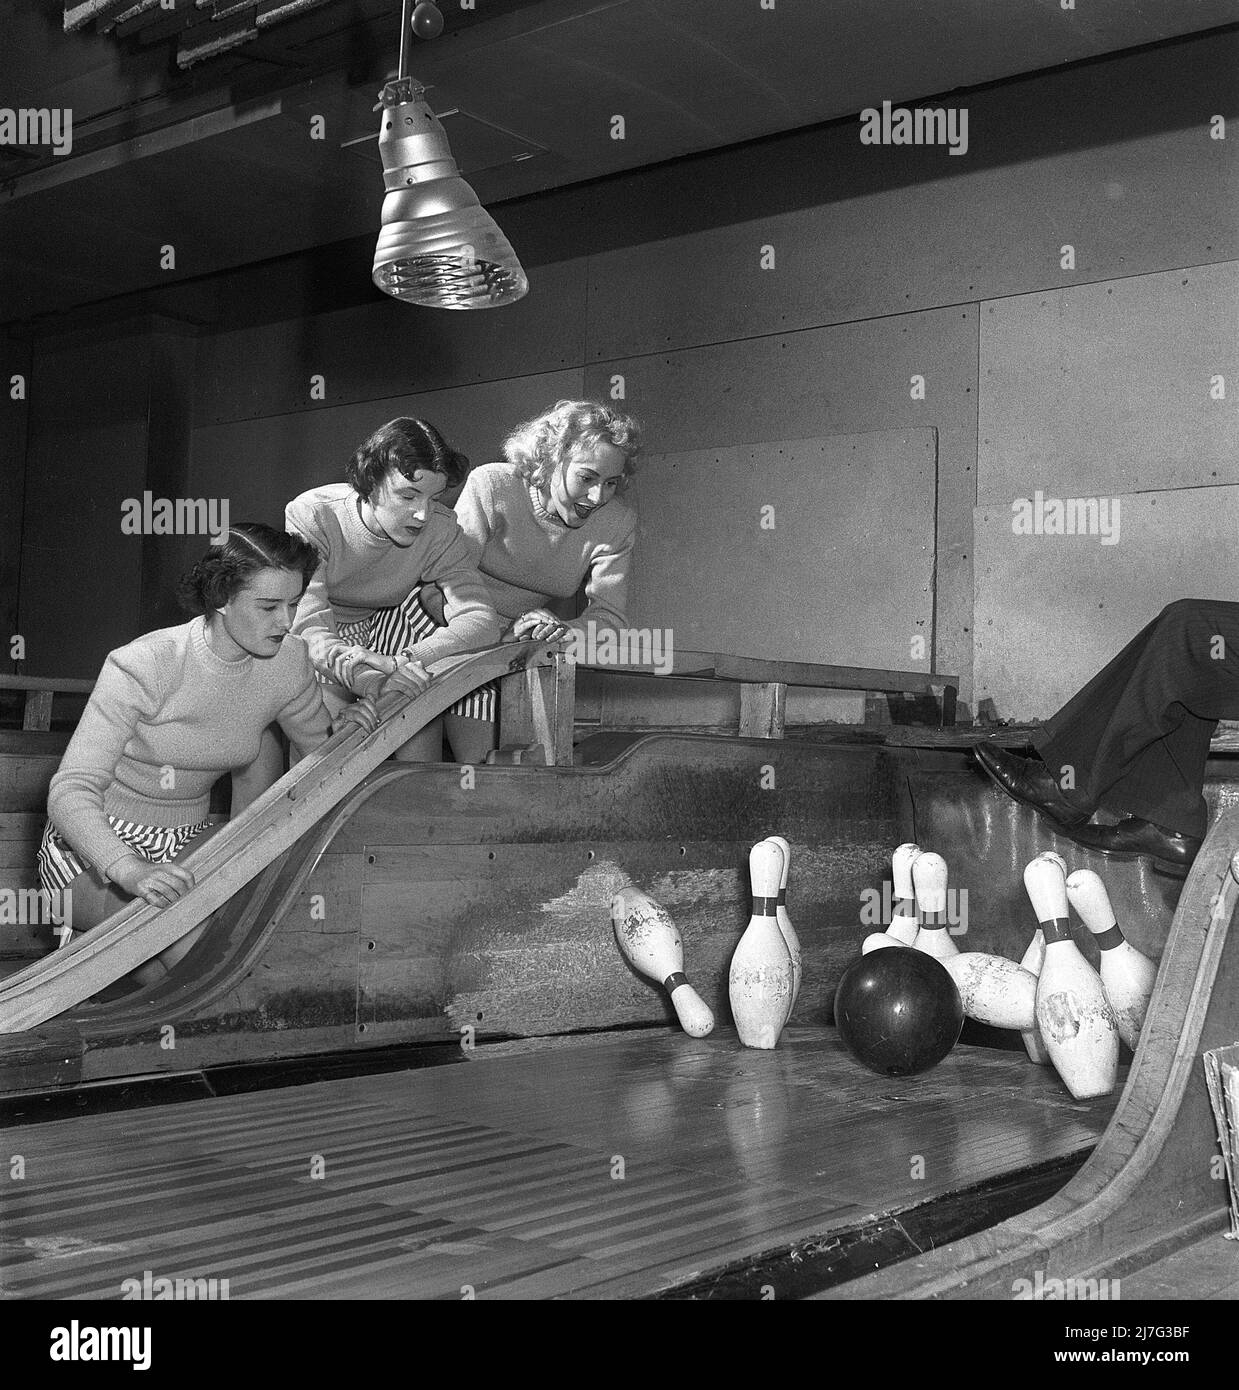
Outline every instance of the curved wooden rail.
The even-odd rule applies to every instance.
[[[345,730],[292,769],[239,816],[182,861],[196,875],[195,887],[170,907],[159,909],[137,900],[71,944],[4,980],[0,987],[0,1033],[20,1032],[41,1024],[97,993],[181,938],[230,899],[344,798],[361,780],[428,723],[477,686],[528,666],[546,646],[521,640],[451,657],[429,667],[433,680],[429,689],[415,697],[392,694],[381,703],[382,724],[368,736],[358,729]]]
[[[352,789],[315,828],[267,866],[249,885],[213,914],[207,932],[165,979],[127,993],[121,1000],[87,1001],[70,1012],[69,1019],[90,1029],[92,1036],[138,1033],[156,1024],[200,1010],[237,985],[252,970],[322,856],[358,807],[394,779],[408,775],[418,765],[392,762]]]
[[[1226,1221],[1226,1193],[1210,1169],[1217,1139],[1200,1058],[1203,1051],[1239,1037],[1239,932],[1233,923],[1239,904],[1239,807],[1231,807],[1217,819],[1183,888],[1128,1081],[1110,1124],[1090,1159],[1061,1192],[1036,1208],[971,1237],[818,1295],[822,1298],[1027,1298],[1051,1279],[1094,1280],[1100,1274],[1137,1266],[1214,1228],[1221,1232]]]

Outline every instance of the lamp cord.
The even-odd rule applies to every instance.
[[[413,0],[402,0],[398,79],[402,80],[408,75],[407,66],[409,36],[411,31],[410,14],[410,6]]]

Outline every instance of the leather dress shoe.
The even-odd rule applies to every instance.
[[[1066,832],[1075,843],[1101,853],[1121,858],[1150,857],[1176,873],[1186,874],[1203,843],[1200,838],[1173,832],[1134,816],[1128,816],[1111,825],[1087,825],[1072,828]]]
[[[1052,821],[1057,827],[1067,830],[1088,823],[1091,813],[1075,806],[1064,797],[1048,767],[1039,760],[1022,758],[993,743],[977,743],[973,750],[976,760],[993,781],[1012,798],[1029,806]]]

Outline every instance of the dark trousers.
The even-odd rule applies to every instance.
[[[1071,801],[1090,812],[1100,807],[1116,814],[1131,814],[1178,833],[1203,837],[1209,821],[1202,789],[1210,739],[1219,719],[1239,718],[1239,603],[1205,600],[1181,600],[1170,604],[1045,724],[1033,742]]]

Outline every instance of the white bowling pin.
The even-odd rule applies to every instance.
[[[966,952],[945,958],[941,962],[953,978],[960,994],[966,1016],[982,1023],[1001,1028],[1030,1029],[1035,1026],[1035,1005],[1037,977],[1013,961],[996,955],[978,952]]]
[[[800,991],[802,979],[802,954],[800,942],[792,923],[786,907],[787,888],[790,868],[790,843],[782,836],[768,836],[767,840],[779,848],[783,857],[777,906],[777,922],[789,950],[793,967],[793,989],[792,1006],[793,1012]]]
[[[916,900],[920,915],[920,928],[912,947],[940,960],[960,954],[956,945],[947,928],[947,892],[948,870],[944,859],[936,853],[922,852],[912,862],[911,870]]]
[[[875,950],[891,947],[898,947],[907,948],[909,944],[883,932],[878,933],[872,933],[863,940],[861,949],[862,955],[867,954]]]
[[[777,922],[777,901],[783,858],[778,846],[765,840],[750,850],[750,869],[752,889],[752,916],[733,955],[729,972],[729,994],[733,1015],[741,1041],[748,1047],[774,1049],[791,1011],[794,977],[791,954]]]
[[[1030,1060],[1039,1065],[1051,1065],[1050,1054],[1035,1023],[1031,1029],[1021,1031],[1022,1040]],[[1045,938],[1039,927],[1034,934],[1029,946],[1020,962],[1021,966],[1037,977],[1044,959]],[[1068,872],[1068,867],[1064,858],[1055,851],[1042,851],[1036,858],[1049,860],[1057,864],[1065,877]]]
[[[892,920],[885,932],[897,942],[911,947],[918,933],[919,926],[912,873],[912,864],[922,851],[915,843],[904,843],[897,847],[892,854],[892,883],[895,900],[893,905]]]
[[[694,1037],[705,1037],[714,1027],[714,1015],[683,974],[684,957],[681,938],[669,915],[661,905],[629,883],[615,893],[611,901],[612,924],[621,953],[638,972],[662,984],[669,991],[673,1007],[685,1032]]]
[[[1031,1029],[1021,1030],[1022,1040],[1030,1060],[1039,1065],[1051,1065],[1050,1056],[1035,1020]],[[1034,977],[1038,977],[1044,960],[1045,946],[1045,938],[1039,926],[1020,962],[1021,967],[1029,971]]]
[[[1117,1077],[1119,1035],[1116,1021],[1100,979],[1070,937],[1066,883],[1060,866],[1049,859],[1037,858],[1024,867],[1024,882],[1045,938],[1045,956],[1038,979],[1036,999],[1036,1021],[1055,1067],[1075,1099],[1089,1099],[1110,1093]]]
[[[1101,952],[1100,974],[1107,997],[1115,1014],[1120,1037],[1134,1052],[1157,975],[1157,965],[1127,942],[1118,924],[1103,880],[1093,870],[1081,869],[1074,872],[1066,881],[1068,897],[1084,924],[1094,936]]]

